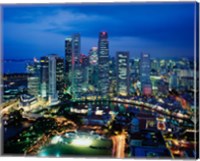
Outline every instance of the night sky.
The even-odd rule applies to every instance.
[[[140,3],[118,4],[78,4],[40,5],[3,5],[3,53],[5,59],[12,58],[31,58],[54,53],[64,57],[64,44],[65,38],[75,33],[81,33],[81,52],[87,54],[91,47],[97,46],[98,40],[98,35],[100,31],[107,31],[109,36],[110,55],[114,56],[117,51],[129,51],[132,57],[138,57],[142,51],[148,53],[152,56],[150,57],[163,58],[188,57],[193,57],[194,49],[194,11],[196,3],[177,3]]]

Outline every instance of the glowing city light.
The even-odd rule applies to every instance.
[[[39,155],[39,156],[44,157],[48,156],[48,154],[44,151],[42,151]]]
[[[74,139],[71,144],[73,145],[80,146],[90,146],[92,143],[92,139],[88,138],[76,138],[78,139]]]
[[[52,138],[54,139],[51,140],[51,144],[56,144],[63,141],[63,140],[60,136],[56,136]]]
[[[56,153],[56,157],[60,157],[60,154],[58,153]]]
[[[112,138],[113,145],[112,152],[112,156],[118,158],[124,158],[125,156],[125,141],[126,137],[125,134],[118,134],[120,135],[112,136],[111,140]]]

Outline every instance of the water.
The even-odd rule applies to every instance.
[[[25,61],[19,62],[12,62],[4,61],[3,64],[3,73],[5,74],[20,73],[27,73],[26,68],[26,67],[29,62]]]
[[[6,141],[20,133],[24,128],[23,129],[22,125],[21,125],[17,127],[11,126],[13,127],[4,127],[4,141]]]
[[[26,122],[21,122],[20,124],[16,126],[14,125],[13,125],[6,127],[3,126],[4,131],[3,134],[4,138],[3,136],[4,141],[6,141],[10,139],[11,138],[16,136],[24,130],[28,128],[32,125],[32,123]]]

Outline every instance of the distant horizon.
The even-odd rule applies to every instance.
[[[187,59],[188,59],[192,61],[194,58],[194,56],[188,57],[151,57],[151,56],[150,54],[150,59],[157,59],[172,60]],[[2,59],[4,58],[0,59],[4,61],[7,60],[33,60],[35,58],[40,59],[40,57],[34,57],[30,58],[26,57],[28,58],[8,58]],[[128,59],[140,59],[140,56],[136,57],[131,57]],[[64,56],[60,56],[60,54],[52,53],[53,54],[55,54],[64,59],[65,57]],[[52,55],[50,54],[43,54],[45,55],[41,55],[41,57],[44,56]],[[114,57],[115,59],[115,56],[110,57],[112,56],[109,57],[112,58]]]

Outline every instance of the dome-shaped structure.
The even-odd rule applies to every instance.
[[[131,122],[131,131],[132,133],[140,131],[139,130],[139,119],[135,117],[134,116]]]
[[[139,120],[135,117],[134,117],[131,122],[131,125],[139,125]]]

